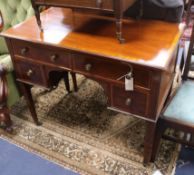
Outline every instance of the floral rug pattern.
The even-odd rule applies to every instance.
[[[38,116],[43,125],[39,126],[34,125],[31,119],[30,113],[23,98],[12,108],[12,119],[14,123],[14,134],[9,134],[0,129],[1,137],[7,138],[16,144],[62,165],[70,168],[82,174],[113,175],[145,175],[152,174],[156,169],[160,169],[166,175],[171,174],[175,165],[178,153],[178,149],[175,144],[168,142],[163,142],[157,159],[155,164],[151,164],[146,167],[143,166],[143,148],[145,128],[145,122],[139,119],[119,113],[111,111],[106,108],[106,103],[107,99],[104,94],[103,90],[99,84],[82,76],[77,76],[79,88],[78,92],[73,92],[69,94],[65,91],[63,80],[55,90],[49,91],[45,91],[43,88],[35,87],[32,90]]]

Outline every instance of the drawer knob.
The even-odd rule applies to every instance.
[[[33,73],[34,72],[30,69],[29,69],[26,74],[29,78]]]
[[[131,99],[129,98],[127,98],[125,104],[128,106],[132,105],[131,104]]]
[[[102,6],[102,0],[96,0],[96,6],[99,8],[103,7]]]
[[[50,56],[51,63],[52,62],[56,62],[56,61],[58,57],[58,55],[56,54],[54,54]]]
[[[21,54],[24,55],[28,52],[28,48],[26,47],[21,49]]]
[[[87,71],[91,71],[92,67],[92,65],[90,64],[86,64],[85,67],[86,72]]]

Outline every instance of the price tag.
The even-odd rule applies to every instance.
[[[127,74],[125,77],[125,90],[128,91],[133,91],[134,89],[134,80],[131,74]]]

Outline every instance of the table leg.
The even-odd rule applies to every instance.
[[[31,113],[33,120],[34,121],[36,125],[40,125],[43,123],[39,122],[36,112],[35,107],[32,96],[31,91],[31,86],[27,84],[21,83],[20,82],[20,87],[23,94],[25,98]]]
[[[153,146],[155,135],[156,127],[156,123],[152,122],[150,122],[148,121],[147,123],[145,136],[144,145],[144,165],[148,164],[149,163],[151,159]]]
[[[153,145],[152,152],[151,162],[154,162],[156,158],[156,156],[158,152],[159,147],[161,139],[163,134],[167,128],[167,126],[165,125],[163,120],[161,119],[159,119],[157,123],[157,128],[155,133],[155,137]]]
[[[70,89],[69,78],[69,74],[70,73],[66,72],[64,74],[64,80],[66,89],[68,93],[70,93]]]
[[[33,0],[30,2],[32,2],[32,6],[33,6],[35,13],[35,15],[37,22],[38,25],[40,30],[43,31],[43,30],[40,17],[39,6],[36,5]]]
[[[72,72],[71,73],[72,78],[73,82],[74,90],[76,93],[78,90],[77,82],[76,78],[76,74]]]
[[[121,44],[126,42],[125,41],[125,40],[122,36],[122,18],[116,18],[116,29],[117,31],[116,32],[117,38]]]
[[[122,23],[123,15],[120,5],[121,4],[117,2],[115,2],[119,4],[114,4],[117,6],[115,7],[119,9],[116,10],[115,19],[116,17],[116,32],[117,38],[121,44],[125,42],[125,40],[122,36]]]

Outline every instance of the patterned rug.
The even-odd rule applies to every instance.
[[[0,129],[1,136],[30,151],[36,153],[65,167],[71,168],[81,174],[102,175],[145,175],[152,174],[156,169],[160,169],[165,175],[171,174],[175,166],[178,154],[178,147],[172,143],[166,141],[162,143],[158,157],[155,164],[151,164],[146,167],[143,166],[143,154],[145,126],[145,121],[111,111],[106,108],[106,103],[107,99],[100,85],[93,81],[81,76],[78,76],[79,91],[68,94],[65,90],[63,81],[61,81],[58,87],[54,90],[50,92],[36,86],[32,90],[38,116],[43,123],[43,125],[39,127],[32,122],[27,106],[23,98],[12,108],[12,119],[14,122],[14,134],[9,134]]]

